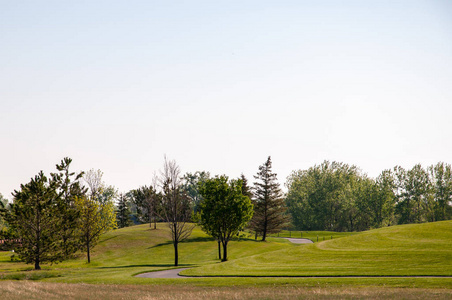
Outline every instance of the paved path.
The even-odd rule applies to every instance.
[[[179,275],[179,271],[180,272],[189,268],[180,268],[176,269],[172,269],[168,270],[151,272],[139,274],[134,277],[149,278],[179,278],[183,277]]]
[[[308,244],[313,243],[310,239],[300,238],[283,238],[286,239],[293,243],[298,244]]]

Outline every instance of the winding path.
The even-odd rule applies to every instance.
[[[180,272],[189,268],[177,268],[179,269],[174,269],[159,271],[144,273],[136,275],[135,277],[146,278],[181,278],[184,276],[180,276],[179,273]]]

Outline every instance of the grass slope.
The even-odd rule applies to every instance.
[[[201,276],[257,276],[354,275],[452,275],[452,221],[434,223],[398,226],[374,230],[353,235],[308,245],[296,245],[280,238],[269,238],[268,242],[255,241],[251,239],[242,239],[231,242],[228,249],[229,261],[221,264],[217,258],[217,244],[197,227],[188,241],[180,244],[180,267],[194,267],[183,272],[187,274]],[[452,288],[452,278],[278,278],[216,278],[150,279],[133,277],[139,273],[173,268],[173,246],[169,240],[169,232],[166,224],[158,224],[158,230],[151,230],[148,225],[135,226],[110,232],[102,237],[100,242],[94,249],[91,264],[87,264],[84,256],[73,260],[53,265],[44,265],[43,271],[32,271],[32,266],[10,260],[11,252],[0,252],[0,279],[32,279],[50,282],[79,283],[127,284],[171,284],[177,286],[189,285],[202,286],[302,286],[307,287],[318,286],[331,287],[344,286],[379,286]]]
[[[215,276],[345,276],[452,276],[452,221],[396,226],[377,229],[338,239],[328,240],[314,244],[292,247],[269,253],[233,260],[222,264],[208,265],[198,268],[185,271],[181,274],[190,275]]]

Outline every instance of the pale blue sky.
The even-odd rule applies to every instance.
[[[374,178],[384,169],[399,165],[408,168],[419,162],[425,166],[441,161],[452,163],[452,1],[4,1],[0,0],[0,191],[5,197],[43,169],[48,174],[64,156],[72,157],[74,170],[102,169],[105,181],[123,192],[151,182],[153,172],[161,168],[164,154],[178,162],[184,172],[200,170],[237,177],[243,172],[251,181],[259,166],[270,154],[281,184],[294,169],[305,169],[326,159],[357,165]]]

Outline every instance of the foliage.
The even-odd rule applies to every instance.
[[[277,181],[277,174],[272,172],[272,166],[271,157],[269,156],[267,160],[263,165],[259,166],[259,170],[257,175],[253,177],[257,180],[254,184],[254,214],[249,227],[257,234],[262,235],[262,241],[265,241],[268,234],[280,232],[278,231],[287,226],[289,222],[289,218],[286,214],[286,207],[282,192]]]
[[[86,250],[88,263],[92,262],[90,253],[92,248],[96,245],[101,235],[110,230],[116,228],[116,217],[114,209],[114,200],[117,195],[116,189],[112,186],[108,186],[102,181],[103,172],[99,170],[96,171],[92,169],[82,175],[87,187],[87,195],[83,197],[77,197],[75,200],[75,206],[79,213],[79,219],[78,224],[80,232],[80,237],[81,247]]]
[[[57,184],[57,193],[59,194],[58,203],[59,209],[62,219],[61,227],[59,229],[61,247],[63,252],[64,258],[67,259],[79,249],[80,245],[80,241],[78,233],[78,226],[79,212],[75,206],[75,199],[82,197],[86,194],[87,190],[81,185],[80,181],[83,175],[83,172],[77,174],[69,171],[70,166],[72,159],[65,157],[56,167],[59,172],[50,174]]]
[[[87,256],[88,263],[91,263],[90,251],[97,243],[102,234],[112,229],[116,228],[116,219],[113,202],[109,202],[101,203],[89,197],[75,198],[75,205],[79,212],[81,242],[85,249]]]
[[[168,161],[165,156],[164,168],[161,174],[162,194],[162,201],[161,210],[162,218],[167,222],[171,232],[171,237],[174,249],[174,265],[178,267],[178,247],[179,243],[183,241],[189,237],[195,225],[190,224],[191,216],[191,209],[190,200],[183,187],[181,182],[180,169],[174,160],[172,161]]]
[[[298,229],[311,230],[358,231],[397,224],[416,223],[452,219],[452,175],[450,171],[450,165],[439,163],[426,169],[419,164],[408,170],[398,166],[391,170],[385,170],[374,180],[361,173],[358,168],[341,163],[324,161],[321,165],[317,165],[306,170],[295,171],[289,177],[287,183],[288,191],[286,199],[294,224]]]
[[[0,211],[7,208],[8,200],[4,198],[2,194],[0,192]],[[0,212],[0,240],[1,238],[1,234],[3,230],[6,230],[6,224],[2,217],[2,215]]]
[[[10,210],[1,210],[11,229],[17,236],[22,243],[15,249],[20,258],[27,263],[34,263],[34,268],[37,270],[41,269],[40,263],[61,261],[64,256],[59,246],[60,230],[64,217],[59,209],[60,196],[56,191],[58,183],[52,179],[49,180],[42,171],[32,179],[29,183],[21,185],[21,190],[13,192],[14,200],[10,206]]]
[[[156,227],[156,222],[158,221],[161,204],[161,194],[157,192],[155,187],[149,186],[143,186],[139,188],[131,191],[129,193],[132,202],[135,206],[136,210],[136,215],[138,222],[143,223],[149,223],[151,227],[153,221],[154,223],[154,230]]]
[[[120,195],[119,193],[117,208],[116,217],[118,228],[122,228],[127,227],[132,225],[131,215],[130,206],[129,208],[130,201],[127,195],[122,193]]]
[[[434,195],[434,220],[437,221],[450,219],[452,216],[452,176],[451,165],[440,162],[435,165],[430,167],[428,170],[430,175],[432,188]]]
[[[240,179],[242,182],[242,193],[243,195],[248,197],[248,198],[252,199],[253,195],[253,193],[251,187],[249,187],[247,178],[246,178],[244,174],[241,174]]]
[[[200,184],[200,191],[204,199],[200,205],[200,224],[204,231],[219,241],[223,246],[223,256],[222,261],[227,261],[227,246],[232,237],[236,235],[240,229],[241,231],[251,218],[253,213],[253,207],[249,198],[242,194],[242,180],[232,180],[228,182],[228,177],[223,175],[212,179],[208,179],[202,184]]]
[[[183,183],[184,189],[191,201],[194,213],[196,214],[199,210],[199,206],[202,200],[202,196],[199,190],[199,186],[203,183],[210,178],[210,173],[205,171],[197,171],[194,173],[186,173],[183,177]]]

